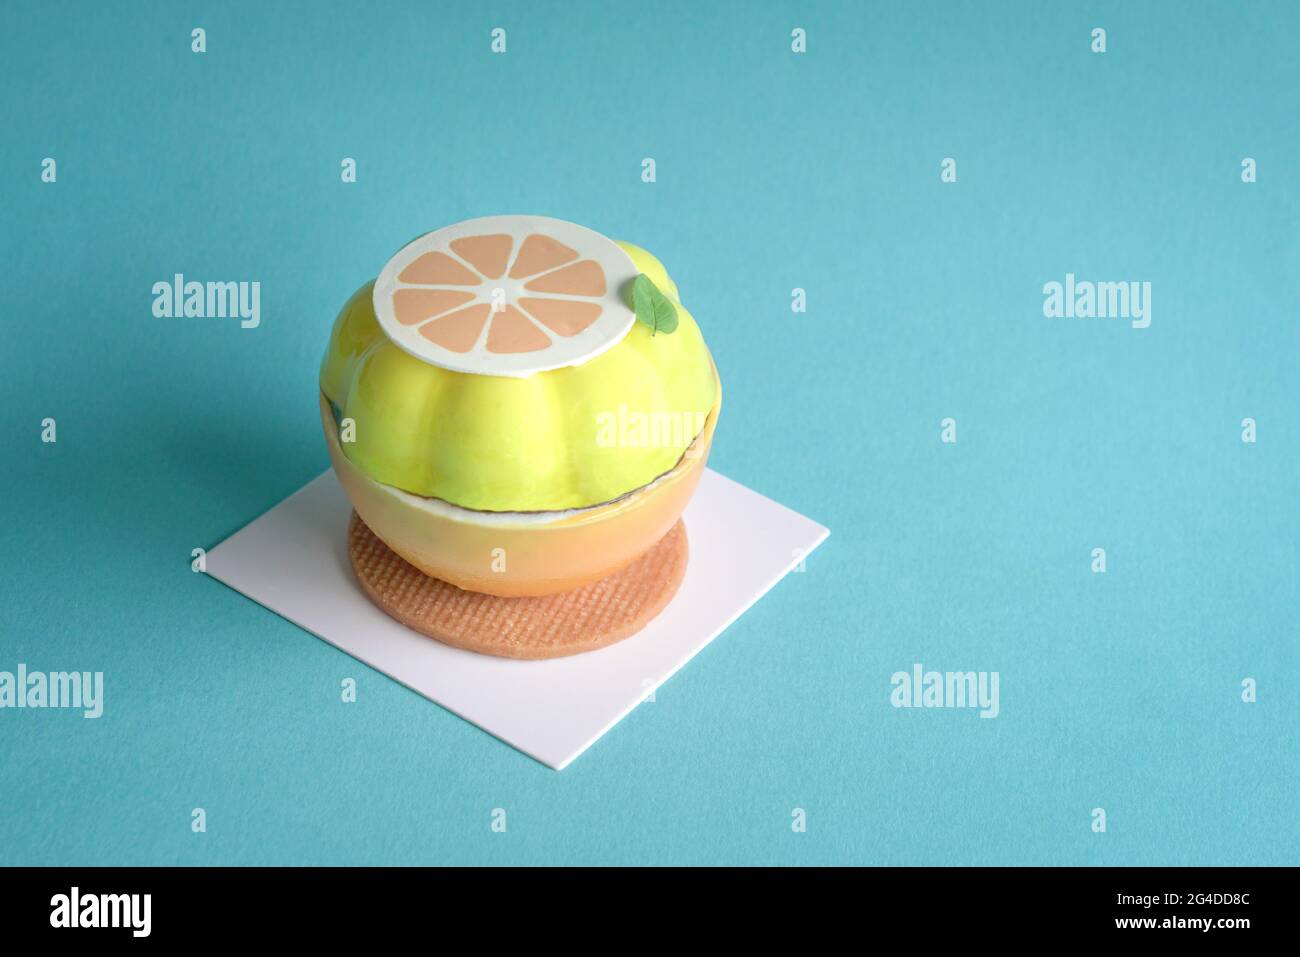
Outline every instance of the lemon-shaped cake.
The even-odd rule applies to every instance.
[[[359,515],[388,546],[421,570],[464,588],[500,595],[538,595],[571,589],[614,573],[651,548],[678,519],[703,470],[722,395],[716,369],[701,333],[662,264],[652,254],[572,223],[539,216],[500,216],[471,220],[425,234],[402,249],[346,303],[335,323],[320,374],[322,419],[334,467]]]

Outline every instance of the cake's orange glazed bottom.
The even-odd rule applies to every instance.
[[[420,572],[376,537],[354,511],[349,527],[349,554],[354,571],[368,597],[386,613],[416,631],[454,647],[495,656],[531,659],[555,658],[594,650],[635,635],[667,606],[682,581],[688,558],[687,534],[679,520],[655,546],[620,571],[580,588],[547,596],[503,597],[464,590]]]
[[[680,518],[704,471],[721,400],[720,392],[703,430],[675,468],[652,483],[610,503],[573,512],[520,516],[518,520],[427,501],[373,480],[352,463],[342,451],[331,407],[323,395],[319,403],[332,465],[352,505],[368,528],[399,556],[424,573],[464,589],[505,597],[548,595],[575,589],[616,573],[654,547]]]

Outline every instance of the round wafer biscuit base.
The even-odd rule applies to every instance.
[[[634,635],[663,610],[679,588],[689,556],[685,525],[679,520],[656,546],[619,572],[581,588],[548,596],[506,598],[465,590],[423,573],[396,554],[353,512],[348,531],[349,556],[358,579],[369,598],[390,616],[419,632],[451,646],[490,655],[526,659],[555,658],[598,649]]]

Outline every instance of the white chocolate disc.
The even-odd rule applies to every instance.
[[[470,219],[423,235],[400,250],[381,270],[372,295],[381,330],[400,348],[419,359],[453,371],[484,375],[519,377],[583,363],[611,348],[626,335],[636,318],[628,303],[628,291],[638,272],[629,256],[614,241],[585,227],[547,216],[508,215]]]

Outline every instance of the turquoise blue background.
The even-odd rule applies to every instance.
[[[0,15],[4,300],[0,425],[0,669],[103,670],[107,712],[95,722],[61,711],[0,711],[0,863],[582,863],[1285,864],[1300,852],[1297,305],[1300,301],[1297,5],[1152,3],[161,3],[7,4]],[[188,567],[191,548],[213,545],[328,467],[315,406],[317,364],[336,308],[404,242],[429,228],[498,211],[557,215],[648,246],[668,264],[715,352],[728,397],[711,464],[832,528],[829,543],[567,771],[554,773]],[[889,676],[918,662],[935,669],[1000,671],[1001,716],[891,708]],[[1041,286],[1070,272],[1091,280],[1151,280],[1153,324],[1043,318]],[[178,272],[198,280],[260,280],[263,323],[153,318],[151,285]],[[358,678],[359,702],[340,704],[340,680]],[[493,27],[508,29],[508,54],[489,53]],[[958,420],[958,444],[940,443],[940,419]],[[1108,29],[1108,53],[1089,52],[1092,27]],[[508,833],[490,832],[491,808],[508,809]],[[340,183],[341,158],[357,159],[359,182]],[[1109,572],[1090,573],[1092,548],[1107,548]],[[208,53],[190,53],[192,27],[207,29]],[[207,809],[208,833],[190,833],[192,807]],[[791,28],[807,29],[808,53],[790,52]],[[40,443],[44,417],[57,418],[58,444]],[[791,288],[807,289],[808,313],[791,313]],[[39,181],[45,156],[58,159],[58,183]],[[1240,182],[1244,156],[1258,160],[1258,183]],[[939,182],[946,156],[958,159],[958,183]],[[807,809],[808,833],[791,833],[793,807]],[[1258,443],[1240,441],[1245,416],[1258,419]],[[1092,808],[1107,809],[1108,833],[1091,832]],[[1258,681],[1258,703],[1240,701],[1244,677]],[[657,159],[658,182],[640,181],[645,156]]]

